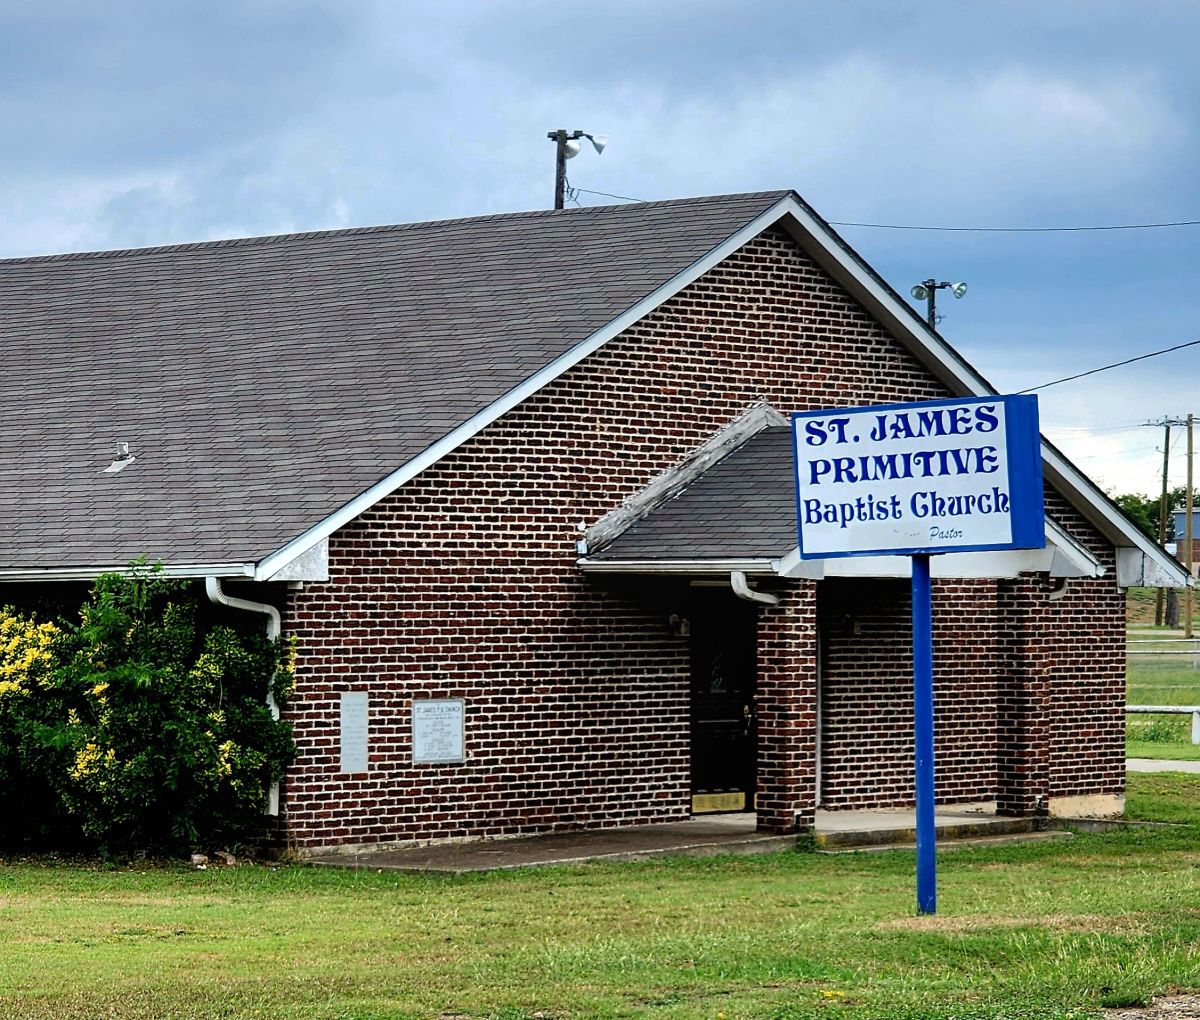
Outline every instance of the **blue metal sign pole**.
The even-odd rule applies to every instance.
[[[931,554],[1044,548],[1046,543],[1041,457],[1036,397],[1028,395],[991,396],[803,412],[792,414],[799,558],[807,561],[859,556],[911,556],[912,567],[914,767],[917,850],[917,903],[920,914],[936,913],[935,801]]]
[[[936,790],[934,785],[932,599],[929,554],[914,554],[912,560],[913,680],[917,873],[917,910],[923,914],[936,914],[936,848],[934,799]]]

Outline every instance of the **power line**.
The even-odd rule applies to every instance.
[[[1028,233],[1094,232],[1099,231],[1122,231],[1200,226],[1200,219],[1123,224],[1015,227],[993,226],[948,226],[881,223],[850,221],[828,221],[832,226],[895,230],[941,232]],[[570,190],[575,193],[590,194],[630,202],[645,202],[643,199],[577,187]]]
[[[1059,424],[1048,422],[1042,422],[1042,430],[1086,435],[1107,434],[1111,435],[1126,432],[1133,432],[1139,430],[1145,423],[1140,422],[1135,424],[1099,426]]]
[[[1111,452],[1094,453],[1072,454],[1071,460],[1102,459],[1110,458],[1115,455]],[[1123,449],[1118,452],[1118,455],[1126,455],[1147,452],[1147,451],[1162,452],[1157,445]]]
[[[581,188],[572,188],[572,192],[595,195],[631,202],[642,202],[647,201],[642,199],[619,195]]]
[[[1200,345],[1200,339],[1195,340],[1105,365],[1018,391],[1020,393],[1030,393],[1064,383],[1086,377],[1176,351]]]
[[[1200,225],[1200,220],[1182,220],[1165,222],[1101,225],[1020,227],[974,226],[940,226],[839,221],[827,221],[832,225],[842,227],[856,227],[878,229],[916,231],[945,232],[1024,233],[1092,232],[1097,231],[1123,231],[1196,226]]]

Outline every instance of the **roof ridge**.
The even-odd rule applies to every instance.
[[[600,205],[558,210],[532,210],[389,224],[325,229],[137,247],[8,257],[0,259],[0,268],[28,264],[81,261],[202,250],[245,247],[278,242],[408,231],[423,228],[499,220],[536,219],[565,216],[574,217],[631,210],[643,210],[660,207],[694,205],[763,198],[776,200],[792,193],[788,188],[780,190],[701,196],[633,203]]]

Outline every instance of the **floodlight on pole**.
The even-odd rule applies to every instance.
[[[968,290],[968,285],[964,282],[937,281],[933,277],[911,287],[910,294],[916,301],[927,301],[927,313],[926,318],[929,325],[935,329],[938,319],[936,312],[936,292],[940,289],[949,289],[956,299],[960,299],[965,296]]]
[[[610,142],[607,136],[597,135],[579,130],[569,131],[559,129],[547,133],[547,137],[556,142],[556,160],[555,209],[563,209],[566,190],[566,182],[565,161],[576,157],[582,150],[582,139],[586,138],[599,155]]]

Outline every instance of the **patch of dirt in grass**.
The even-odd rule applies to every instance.
[[[1151,924],[1138,918],[1095,915],[1064,915],[1024,916],[981,915],[960,917],[920,916],[894,919],[875,925],[876,930],[897,930],[960,933],[996,929],[1011,929],[1027,927],[1049,929],[1057,931],[1084,933],[1101,931],[1108,932],[1147,932],[1153,929]]]
[[[1156,1000],[1150,1006],[1133,1008],[1105,1009],[1104,1014],[1110,1020],[1186,1020],[1186,1018],[1200,1018],[1200,994],[1185,994],[1166,997]]]

